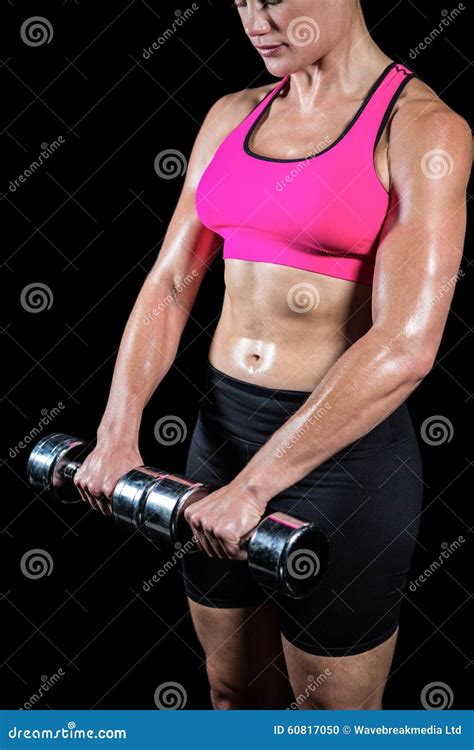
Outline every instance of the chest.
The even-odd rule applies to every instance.
[[[361,102],[328,103],[306,113],[285,106],[279,94],[270,111],[265,112],[248,133],[246,141],[248,149],[255,154],[276,159],[298,160],[322,151],[335,142],[346,129],[356,107]],[[388,191],[390,182],[387,150],[388,142],[388,122],[384,127],[373,154],[373,165],[377,176],[385,190]]]

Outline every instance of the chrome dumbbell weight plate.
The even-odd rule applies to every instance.
[[[143,507],[146,501],[147,497],[153,486],[165,473],[155,467],[145,466],[141,466],[132,469],[125,473],[119,480],[114,488],[112,496],[112,511],[113,517],[118,525],[135,528],[141,527],[143,522]]]
[[[114,489],[112,499],[112,507],[113,517],[119,525],[140,528],[149,537],[163,543],[174,544],[178,542],[182,545],[192,541],[192,530],[184,518],[184,510],[190,504],[209,494],[209,489],[202,483],[190,481],[180,475],[167,473],[152,467],[144,466],[129,471],[119,480]],[[198,551],[197,548],[188,551]]]
[[[253,575],[262,587],[274,591],[278,591],[293,598],[302,598],[310,594],[318,585],[329,563],[330,545],[328,536],[317,524],[298,519],[279,512],[268,514],[260,523],[250,538],[248,545],[248,563]]]
[[[28,480],[33,486],[43,489],[52,494],[59,500],[66,503],[81,502],[81,498],[72,480],[75,472],[80,465],[80,459],[86,448],[86,442],[67,434],[61,433],[53,433],[41,439],[35,446],[31,452],[27,464],[27,474]]]
[[[211,489],[202,483],[189,481],[184,477],[175,474],[166,474],[157,481],[148,494],[143,510],[143,522],[146,533],[152,538],[161,538],[173,544],[189,545],[193,537],[191,528],[184,518],[184,510],[190,505],[208,495]],[[198,551],[198,547],[189,548],[189,552]]]

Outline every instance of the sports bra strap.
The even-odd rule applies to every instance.
[[[267,106],[274,97],[276,97],[281,89],[286,83],[289,78],[289,73],[280,79],[273,88],[265,95],[261,101],[257,103],[244,119],[242,125],[245,123],[249,126],[253,125],[254,121],[258,118],[264,107]]]
[[[379,84],[368,98],[364,107],[351,129],[351,135],[357,144],[357,148],[361,148],[366,154],[372,156],[397,100],[401,92],[410,79],[418,76],[407,67],[398,63],[392,63]]]

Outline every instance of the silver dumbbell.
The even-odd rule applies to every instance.
[[[330,549],[328,536],[316,523],[305,521],[280,512],[272,512],[262,519],[247,542],[248,564],[253,576],[261,586],[272,591],[277,591],[293,598],[301,598],[310,594],[319,583],[328,565]],[[193,542],[192,530],[184,518],[184,509],[218,488],[207,484],[191,481],[182,476],[144,465],[133,468],[124,474],[115,485],[112,497],[112,515],[117,525],[140,530],[151,539],[167,544],[182,545],[191,553],[199,551]],[[72,480],[81,463],[80,459],[87,445],[84,441],[63,433],[53,433],[40,440],[31,451],[27,465],[27,475],[30,483],[66,503],[77,502],[79,494]]]

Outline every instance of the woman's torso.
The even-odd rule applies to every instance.
[[[225,293],[222,312],[209,349],[209,361],[218,369],[234,377],[268,387],[309,391],[314,389],[326,372],[342,353],[371,326],[370,289],[364,285],[283,266],[231,259],[225,261]]]
[[[209,361],[218,369],[236,378],[273,388],[308,391],[314,389],[328,370],[348,347],[368,331],[372,323],[370,270],[368,253],[361,273],[365,283],[360,283],[345,258],[326,273],[293,266],[277,262],[265,262],[225,256],[225,292],[222,313],[209,349]],[[390,89],[376,88],[369,99],[366,90],[359,99],[321,101],[317,111],[304,115],[286,101],[287,87],[276,84],[281,91],[275,95],[275,84],[249,91],[249,114],[230,134],[219,157],[227,166],[213,174],[214,164],[209,171],[216,184],[209,183],[209,175],[201,181],[205,190],[198,191],[202,217],[212,220],[223,213],[218,194],[220,175],[229,175],[228,154],[235,154],[237,160],[249,158],[249,154],[241,153],[240,146],[251,151],[250,166],[256,176],[272,170],[270,178],[292,174],[299,180],[298,172],[292,172],[302,154],[328,150],[325,154],[302,164],[316,171],[305,173],[305,183],[300,179],[301,199],[305,198],[313,178],[321,176],[327,196],[333,188],[328,177],[347,156],[347,150],[358,146],[356,138],[363,139],[368,122],[378,137],[373,139],[372,182],[364,175],[368,201],[380,202],[379,219],[388,202],[389,176],[386,153],[388,117],[411,95],[405,75],[393,79]],[[286,207],[295,212],[295,204],[283,188],[278,196],[283,215]],[[345,210],[356,213],[347,193]],[[236,186],[237,190],[246,191],[244,178]],[[203,204],[211,191],[213,203]],[[235,232],[227,232],[228,247]],[[367,148],[371,148],[370,131],[367,137]],[[362,171],[359,164],[354,162],[355,172]],[[213,158],[218,164],[219,148]],[[244,210],[250,215],[249,202]],[[362,116],[372,118],[363,123]],[[237,212],[236,221],[243,223]],[[228,146],[235,150],[226,153]]]

